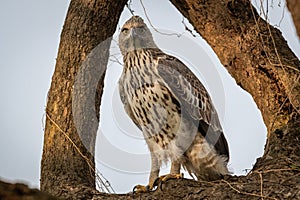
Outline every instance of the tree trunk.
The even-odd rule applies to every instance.
[[[108,59],[111,38],[116,29],[117,24],[121,13],[127,0],[116,1],[94,0],[71,0],[67,15],[61,36],[61,40],[54,74],[52,78],[51,88],[48,94],[48,100],[46,110],[46,124],[44,136],[44,145],[41,166],[41,190],[45,191],[53,195],[64,198],[69,197],[76,199],[83,198],[89,199],[91,196],[91,192],[86,192],[95,190],[95,170],[94,154],[95,140],[99,122],[99,112],[105,72]]]
[[[300,39],[300,5],[298,0],[287,0],[287,6],[289,10],[291,13],[298,36]]]
[[[62,35],[57,63],[51,86],[47,108],[48,115],[45,132],[45,139],[42,163],[41,189],[55,195],[76,199],[81,196],[73,193],[78,192],[86,198],[103,199],[129,199],[133,198],[150,199],[300,199],[300,162],[300,114],[300,85],[299,77],[300,63],[298,59],[290,50],[280,31],[272,27],[259,17],[255,10],[247,0],[236,0],[232,1],[224,0],[197,1],[193,0],[171,0],[178,10],[188,19],[195,29],[208,43],[213,49],[226,69],[235,79],[238,84],[252,95],[260,110],[268,130],[268,144],[265,148],[265,155],[258,160],[251,173],[246,176],[228,176],[223,180],[212,182],[199,182],[187,180],[170,181],[154,192],[133,195],[129,194],[118,195],[112,194],[106,194],[94,191],[94,173],[86,162],[87,157],[94,168],[93,153],[97,124],[90,122],[94,118],[86,119],[89,113],[94,112],[89,105],[96,103],[92,107],[98,114],[103,84],[103,75],[99,81],[90,80],[97,74],[104,74],[108,53],[109,42],[87,58],[86,57],[95,46],[113,34],[121,11],[126,1],[112,1],[106,3],[72,0],[67,17]],[[85,91],[90,85],[95,86],[97,92],[93,101],[83,98],[72,99],[72,95],[83,97],[87,94],[93,94],[93,91]],[[85,157],[79,154],[65,134],[73,141]],[[92,68],[97,63],[101,63],[102,69]],[[76,80],[83,83],[76,87]],[[113,10],[110,17],[104,16]],[[85,127],[90,127],[86,134]],[[71,89],[75,82],[74,91]]]

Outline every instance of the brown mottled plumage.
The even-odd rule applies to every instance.
[[[197,78],[181,61],[174,57],[166,54],[157,47],[153,39],[150,31],[147,27],[142,18],[133,15],[124,25],[119,36],[119,46],[123,56],[124,64],[124,69],[119,81],[119,92],[126,111],[129,116],[133,121],[142,131],[150,151],[152,164],[149,180],[150,189],[158,176],[161,163],[170,160],[172,164],[170,174],[180,174],[180,166],[183,166],[191,175],[195,175],[199,180],[213,180],[221,178],[223,175],[228,174],[227,163],[229,159],[229,155],[228,146],[225,138],[216,112],[209,96],[205,88]]]

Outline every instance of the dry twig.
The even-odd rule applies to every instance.
[[[151,22],[151,21],[148,15],[145,7],[142,0],[140,0],[140,2],[143,8],[145,16],[146,16],[147,20],[152,28],[157,32],[163,35],[171,36],[175,36],[174,35],[178,37],[180,37],[184,34],[182,33],[183,34],[171,33],[165,33],[160,31],[155,27],[153,25]]]
[[[104,187],[108,193],[114,192],[114,191],[109,182],[97,169],[93,167],[92,161],[86,156],[83,154],[79,148],[74,142],[68,135],[65,131],[63,131],[60,127],[50,116],[47,112],[45,114],[47,119],[49,119],[51,123],[53,123],[55,126],[64,136],[72,145],[79,154],[86,162],[93,173],[93,174],[90,175],[92,176],[95,174],[98,181],[99,183],[100,181],[100,186],[98,183],[98,187],[100,188],[103,188],[104,185]],[[105,178],[105,182],[103,181],[101,177],[103,177],[104,180]]]
[[[263,199],[264,198],[276,200],[278,200],[277,198],[269,197],[253,193],[249,193],[247,192],[241,191],[234,187],[227,181],[223,179],[224,180],[220,180],[225,183],[232,189],[238,193],[241,194],[250,196],[259,197]]]

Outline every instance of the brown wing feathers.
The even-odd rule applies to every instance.
[[[181,109],[189,115],[198,126],[198,128],[201,133],[206,139],[210,144],[214,145],[216,149],[219,154],[227,156],[229,159],[228,145],[224,136],[222,130],[217,114],[214,108],[208,93],[204,87],[198,79],[181,61],[174,57],[165,54],[158,58],[158,72],[168,86],[177,98],[181,105]]]

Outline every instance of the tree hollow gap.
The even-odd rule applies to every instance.
[[[203,82],[210,94],[215,106],[218,111],[220,120],[226,137],[228,141],[231,155],[229,165],[229,169],[236,175],[245,175],[253,166],[257,158],[263,155],[263,151],[266,139],[266,128],[262,120],[261,114],[251,96],[247,92],[240,88],[220,63],[217,57],[206,42],[197,34],[196,39],[186,32],[182,37],[172,36],[165,36],[155,31],[148,22],[143,10],[138,4],[133,3],[132,6],[135,10],[135,14],[141,16],[149,27],[158,46],[167,53],[175,56],[181,59],[198,77]],[[101,106],[101,119],[96,144],[96,166],[109,181],[116,192],[129,192],[135,184],[147,184],[150,167],[150,162],[149,151],[141,133],[129,118],[125,112],[118,93],[118,80],[121,74],[123,68],[122,63],[122,57],[119,51],[117,42],[120,30],[116,29],[111,46],[109,61],[105,79],[104,91]],[[160,7],[153,7],[149,2],[149,5],[144,2],[151,21],[161,32],[172,33],[180,33],[184,32],[184,27],[181,22],[183,16],[167,2],[160,2]],[[132,16],[125,8],[119,22],[119,28],[123,25],[125,21]],[[155,14],[161,9],[163,9],[167,20],[160,21],[155,18]],[[163,167],[161,174],[168,173],[169,169],[169,165]],[[185,22],[188,27],[192,27],[186,20]],[[169,21],[168,25],[163,21]]]

